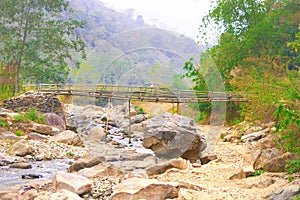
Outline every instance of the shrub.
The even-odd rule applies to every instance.
[[[9,124],[7,123],[3,120],[1,120],[0,123],[0,127],[4,127],[9,128]]]
[[[136,111],[137,109],[137,114],[145,114],[145,113],[142,107],[136,106],[135,107]]]
[[[260,170],[256,170],[254,173],[254,176],[258,176],[264,173],[264,170],[262,169],[258,169]]]
[[[15,133],[15,135],[19,136],[23,136],[23,132],[21,130],[17,130]]]
[[[300,172],[300,159],[296,159],[298,160],[291,160],[286,164],[285,168],[286,168],[289,175],[288,179],[290,183],[293,179],[294,181],[294,177],[293,174],[297,172]]]
[[[28,110],[28,112],[23,114],[19,114],[16,116],[14,118],[15,121],[18,122],[22,121],[27,122],[33,121],[39,123],[45,123],[45,117],[39,115],[39,114],[35,109],[32,109]]]

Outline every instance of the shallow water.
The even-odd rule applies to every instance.
[[[15,185],[26,184],[24,183],[32,182],[48,180],[51,180],[57,172],[62,171],[66,171],[67,169],[70,165],[73,160],[69,159],[55,159],[57,160],[45,161],[40,161],[30,162],[28,163],[32,165],[32,169],[23,169],[9,168],[9,166],[1,166],[0,169],[1,171],[0,176],[0,180],[2,180],[0,183],[0,188],[3,188]],[[40,175],[43,177],[36,179],[22,179],[22,175],[27,175],[26,174]]]

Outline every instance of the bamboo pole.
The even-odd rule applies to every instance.
[[[129,113],[128,117],[129,121],[128,134],[129,140],[129,144],[131,144],[131,114],[130,109],[131,111],[131,104],[130,106],[131,102],[131,99],[129,98],[128,104],[129,102],[128,107],[128,113]]]
[[[108,99],[107,110],[107,114],[106,125],[105,129],[106,135],[107,138],[108,132],[108,125],[110,114],[110,99]]]

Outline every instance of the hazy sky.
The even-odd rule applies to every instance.
[[[125,10],[129,8],[134,9],[137,15],[142,15],[145,21],[150,24],[154,24],[160,28],[163,28],[175,31],[191,37],[197,40],[196,37],[198,33],[198,29],[201,19],[204,15],[208,13],[209,8],[210,4],[210,0],[147,0],[99,0],[104,3],[110,7],[119,10]]]

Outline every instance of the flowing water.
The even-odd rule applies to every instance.
[[[0,183],[0,188],[3,188],[15,185],[24,184],[33,181],[38,181],[51,180],[56,173],[60,171],[66,171],[66,170],[70,165],[73,160],[69,159],[54,159],[56,160],[46,161],[37,161],[29,163],[33,167],[30,169],[25,169],[9,168],[9,166],[1,166],[0,169],[1,171],[0,176],[0,180],[2,180]],[[34,179],[24,179],[23,180],[22,175],[33,175],[40,176],[40,178]]]

